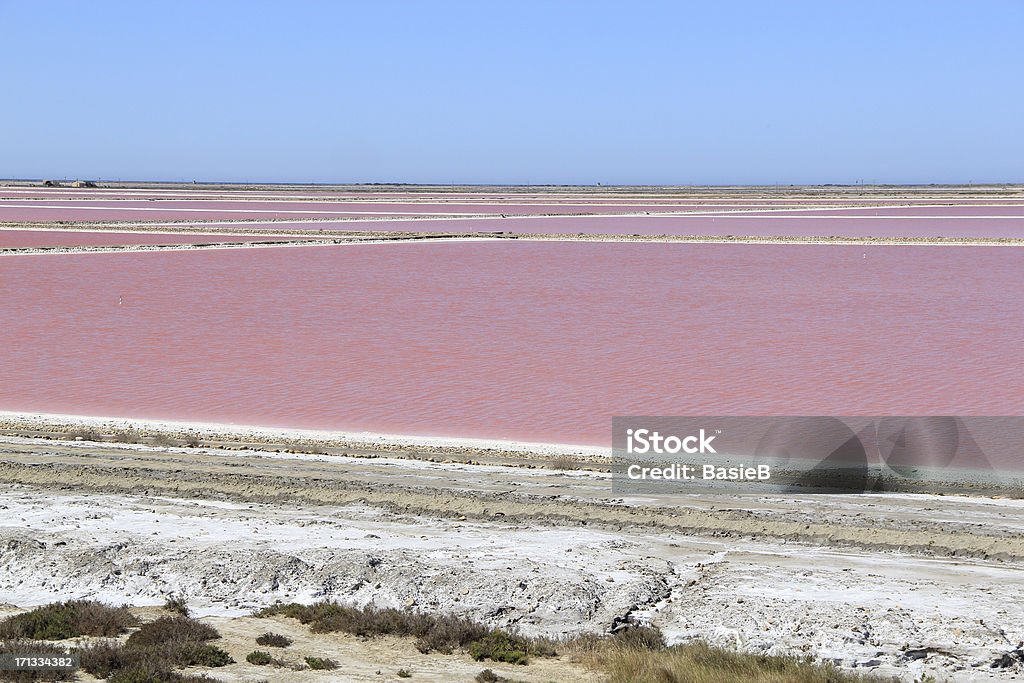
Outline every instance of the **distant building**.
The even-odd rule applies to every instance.
[[[71,188],[95,188],[96,184],[90,181],[77,180],[71,183]]]

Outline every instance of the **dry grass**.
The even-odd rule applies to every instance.
[[[739,683],[863,683],[886,680],[871,676],[844,672],[831,665],[816,664],[808,660],[796,657],[747,654],[710,646],[702,642],[697,642],[669,647],[651,647],[649,643],[633,642],[627,638],[605,638],[601,639],[586,639],[577,644],[577,657],[585,664],[606,674],[610,683],[720,683],[724,681]]]

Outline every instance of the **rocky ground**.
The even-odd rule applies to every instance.
[[[93,597],[120,603],[157,605],[170,595],[184,596],[200,615],[244,628],[251,610],[274,602],[328,599],[465,614],[492,625],[552,636],[606,631],[624,619],[653,623],[675,643],[696,638],[749,651],[808,654],[849,667],[913,680],[926,673],[943,680],[1011,680],[1023,674],[1019,646],[1024,633],[1024,500],[901,494],[851,496],[612,498],[606,473],[532,468],[506,454],[496,465],[406,459],[411,453],[385,449],[375,458],[211,448],[178,448],[4,437],[0,444],[0,602],[13,609],[74,597]],[[253,680],[245,667],[217,674],[226,680]],[[565,669],[559,679],[585,679],[589,672]],[[384,664],[366,654],[366,672]],[[470,660],[459,676],[479,670]]]

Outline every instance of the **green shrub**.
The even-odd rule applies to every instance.
[[[502,631],[493,631],[479,640],[470,643],[468,651],[471,657],[477,661],[488,659],[499,662],[522,665],[528,664],[529,659],[529,645],[524,639],[512,636]]]
[[[408,678],[412,677],[412,673],[407,669],[403,669],[397,670],[396,675],[400,678]]]
[[[322,658],[307,656],[304,660],[311,670],[334,670],[338,668],[338,664],[333,660],[326,658]]]
[[[180,666],[199,666],[215,668],[226,666],[235,663],[233,659],[225,650],[209,644],[203,643],[201,644],[192,644],[178,648],[176,652],[175,662]]]
[[[260,665],[267,665],[273,663],[273,658],[268,652],[256,650],[250,653],[246,657],[246,661],[251,664]]]

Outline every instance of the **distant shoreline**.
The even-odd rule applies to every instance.
[[[324,190],[357,189],[367,191],[381,191],[390,188],[419,191],[495,190],[504,189],[518,191],[524,190],[609,192],[617,190],[638,191],[696,191],[712,192],[725,190],[786,192],[811,190],[828,192],[847,191],[865,193],[881,191],[908,190],[932,192],[950,189],[971,191],[1018,190],[1024,189],[1024,182],[960,183],[848,184],[838,183],[806,184],[665,184],[661,185],[641,184],[560,184],[470,183],[332,182],[223,181],[207,180],[111,180],[97,179],[92,181],[97,187],[83,189],[180,188],[205,189],[227,188],[234,189],[269,188],[314,188]],[[4,178],[0,183],[11,186],[40,187],[48,178]],[[68,189],[77,178],[52,178],[49,179]]]

